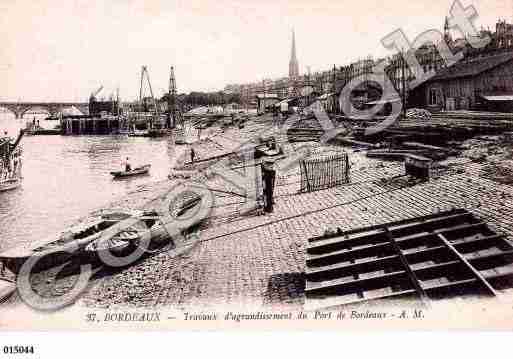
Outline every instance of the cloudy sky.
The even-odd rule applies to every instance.
[[[36,1],[0,0],[0,100],[67,101],[84,101],[95,88],[105,85],[107,95],[119,86],[122,99],[126,100],[138,98],[140,65],[147,65],[154,91],[160,96],[167,89],[170,65],[175,65],[178,91],[222,89],[226,84],[259,81],[265,77],[280,77],[287,74],[292,27],[296,30],[297,50],[301,73],[310,66],[312,71],[327,69],[369,55],[379,56],[389,54],[380,44],[381,38],[399,27],[412,39],[421,32],[433,28],[441,29],[452,0],[367,0],[363,1],[347,0],[125,0],[96,1],[92,0],[40,0]],[[473,4],[480,13],[476,25],[494,28],[497,17],[513,20],[513,0],[462,0],[464,5]]]

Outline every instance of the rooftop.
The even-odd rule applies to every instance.
[[[430,82],[437,81],[442,81],[466,77],[471,77],[476,76],[484,72],[492,69],[498,66],[513,60],[513,52],[508,52],[497,55],[482,57],[478,57],[468,60],[462,60],[450,67],[444,68],[437,72],[436,75],[429,80]]]

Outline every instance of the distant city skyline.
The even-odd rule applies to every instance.
[[[141,65],[147,65],[154,91],[159,97],[167,90],[170,66],[174,66],[178,92],[222,90],[229,83],[254,83],[266,78],[278,78],[288,75],[291,47],[291,28],[302,45],[297,48],[297,57],[300,61],[299,73],[305,73],[308,66],[314,72],[345,64],[370,55],[375,57],[391,55],[380,43],[381,38],[398,28],[402,28],[412,41],[420,32],[433,28],[443,30],[444,20],[453,1],[445,0],[394,1],[385,5],[377,0],[362,2],[323,0],[272,0],[251,1],[221,0],[209,2],[197,0],[181,1],[124,1],[94,2],[83,0],[62,3],[48,0],[39,2],[4,0],[0,5],[2,12],[0,27],[3,38],[0,66],[0,101],[70,101],[85,102],[91,93],[101,85],[105,87],[103,96],[107,97],[119,87],[121,98],[126,101],[138,98]],[[474,5],[479,13],[476,26],[493,28],[498,18],[512,22],[513,4],[512,0],[462,1],[465,6]]]

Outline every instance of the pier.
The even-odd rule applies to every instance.
[[[74,135],[97,134],[110,134],[117,133],[126,128],[127,120],[123,117],[105,116],[107,117],[77,116],[69,116],[60,120],[61,132],[64,135]]]

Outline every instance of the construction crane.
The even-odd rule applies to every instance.
[[[155,109],[155,116],[157,120],[160,118],[159,112],[158,105],[156,102],[152,89],[148,71],[146,66],[142,66],[140,84],[140,93],[139,100],[141,107],[143,104],[143,92],[144,78],[146,78],[150,93],[151,98]],[[153,126],[153,121],[151,121],[150,124],[150,128],[154,127]]]
[[[174,72],[174,68],[172,65],[170,72],[169,86],[168,95],[168,103],[167,122],[166,124],[168,128],[174,128],[176,125],[176,82]]]

